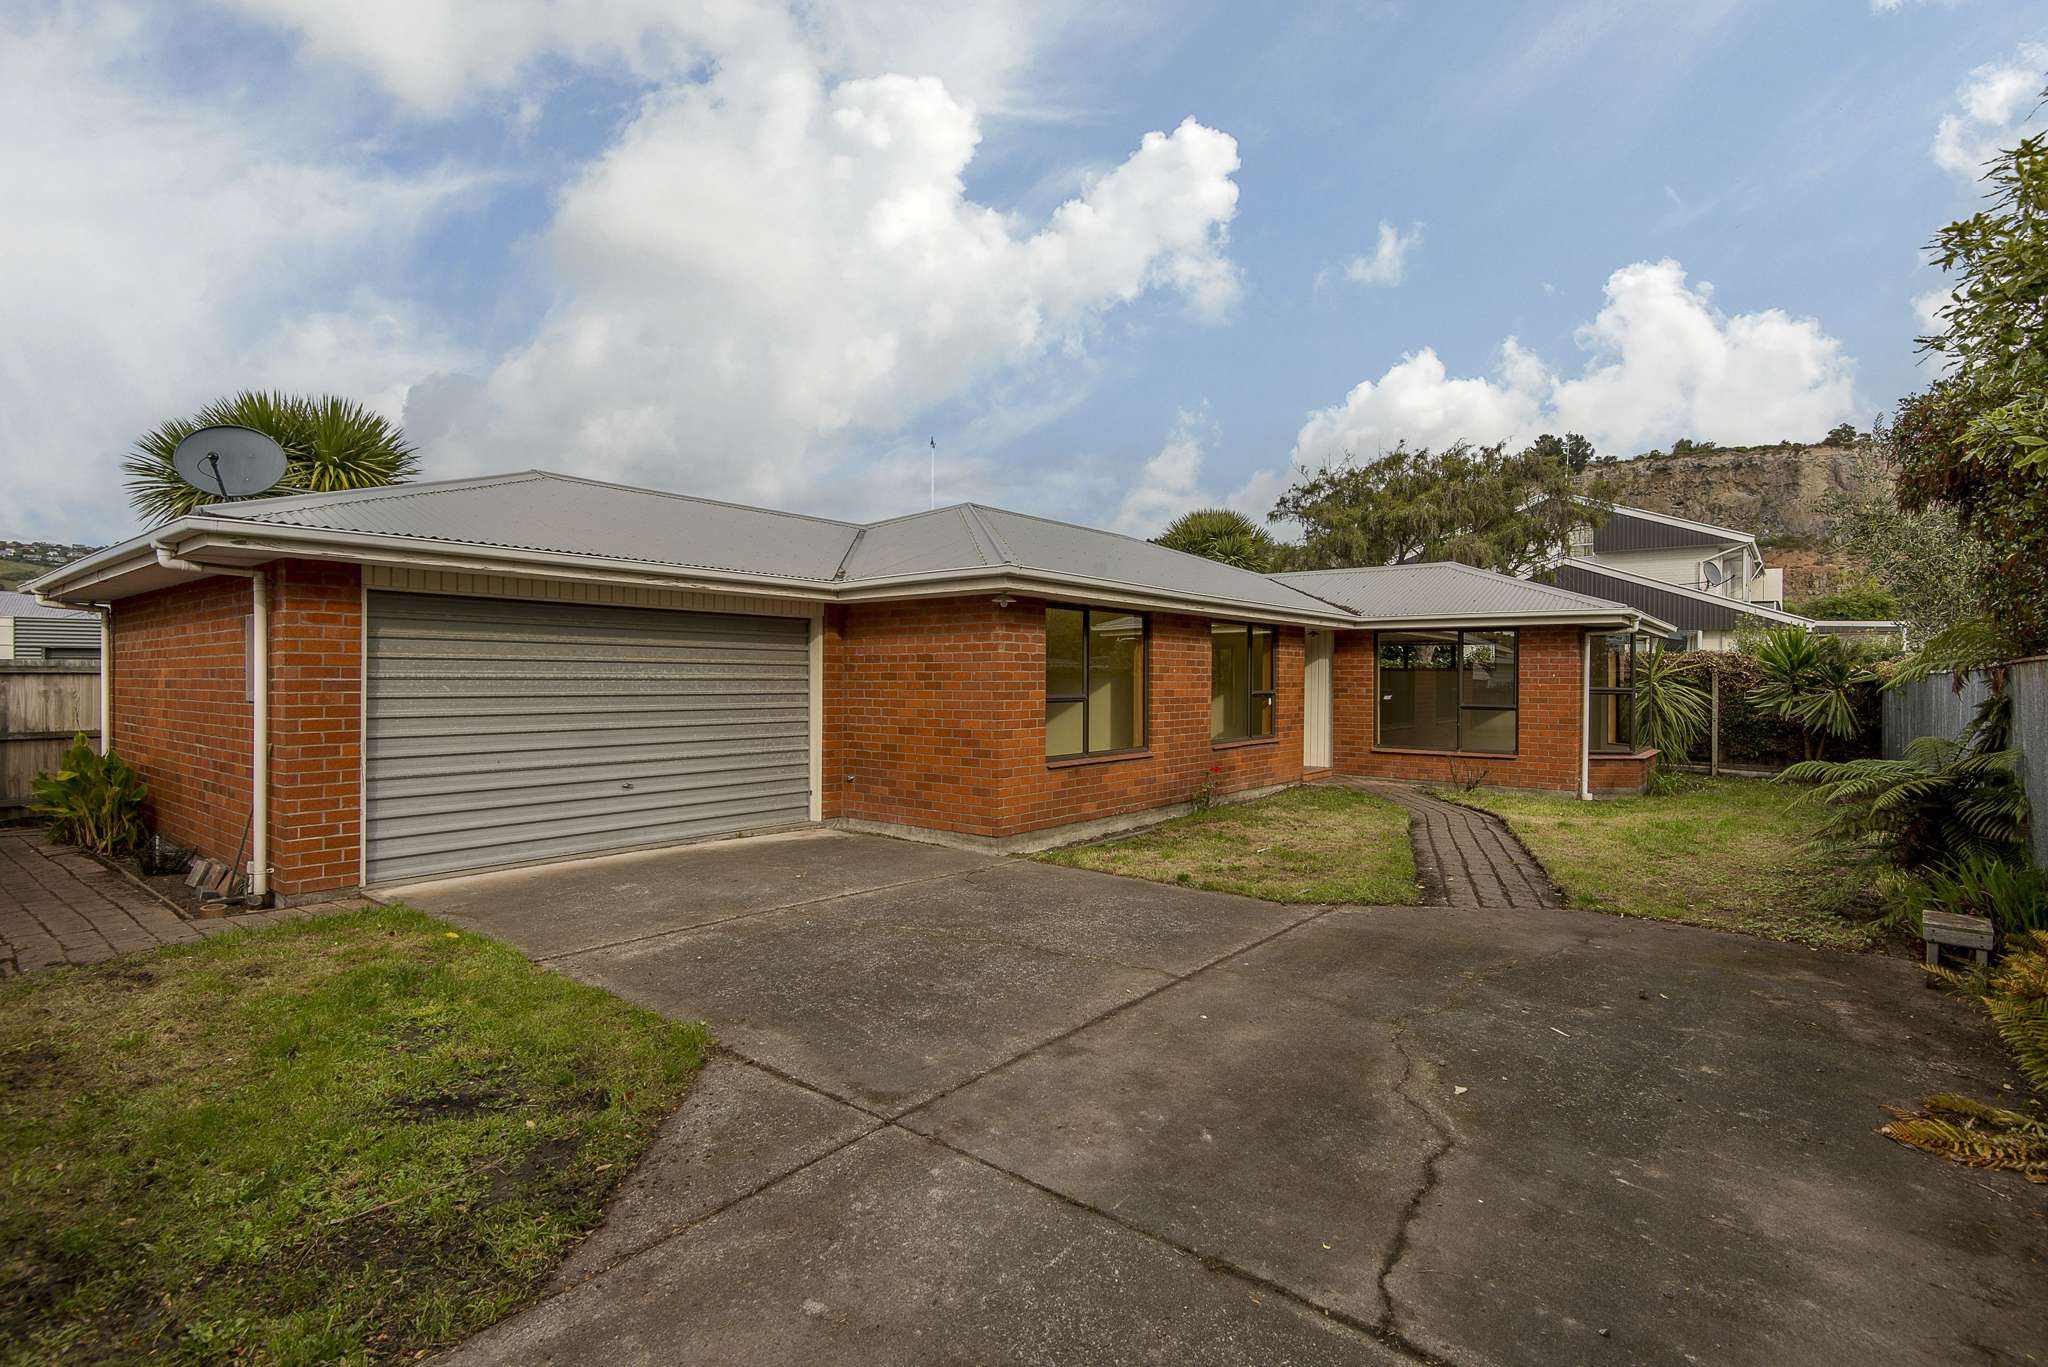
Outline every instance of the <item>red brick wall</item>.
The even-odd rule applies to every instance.
[[[1301,779],[1302,632],[1282,627],[1278,643],[1275,741],[1217,747],[1209,741],[1210,619],[1154,612],[1151,619],[1148,747],[1142,755],[1048,763],[1044,753],[1044,602],[1023,599],[1004,610],[984,596],[913,603],[835,607],[827,612],[825,650],[824,814],[983,836],[1006,836],[1166,806],[1189,799],[1216,765],[1215,792],[1222,794]]]
[[[1367,632],[1339,632],[1333,658],[1333,770],[1368,777],[1443,782],[1452,780],[1454,766],[1463,773],[1484,769],[1486,784],[1503,787],[1574,792],[1579,790],[1583,672],[1579,627],[1526,627],[1519,630],[1519,730],[1517,755],[1455,755],[1386,751],[1375,744],[1375,635]]]
[[[251,582],[234,576],[199,579],[115,603],[112,630],[113,746],[142,772],[151,792],[144,814],[153,828],[222,861],[251,857],[245,840],[251,792],[247,646],[252,593]],[[361,639],[359,570],[352,566],[286,560],[270,566],[271,730],[271,856],[274,891],[283,896],[350,886],[358,882]]]

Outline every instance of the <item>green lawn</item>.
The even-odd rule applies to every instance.
[[[370,908],[0,985],[0,1363],[126,1361],[301,1363],[395,1361],[473,1333],[533,1297],[563,1253],[599,1220],[606,1197],[689,1086],[709,1044],[702,1026],[676,1024],[531,964],[513,950],[401,908]]]
[[[1138,835],[1044,853],[1038,858],[1063,865],[1288,903],[1412,904],[1420,898],[1404,810],[1372,794],[1337,788],[1306,787],[1250,802],[1218,807],[1180,818]]]
[[[1800,787],[1755,780],[1686,778],[1672,795],[1584,802],[1565,797],[1515,795],[1482,790],[1441,793],[1443,797],[1500,814],[1577,906],[1620,914],[1739,931],[1779,940],[1848,949],[1874,949],[1884,938],[1862,907],[1864,879],[1811,846],[1809,840],[1824,818]]]

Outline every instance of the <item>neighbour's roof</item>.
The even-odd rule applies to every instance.
[[[1629,615],[1631,609],[1625,604],[1451,562],[1431,562],[1384,567],[1323,570],[1285,573],[1274,577],[1372,620],[1402,619],[1454,621],[1540,619],[1574,620],[1587,617]]]
[[[1813,626],[1810,618],[1640,576],[1594,560],[1569,557],[1558,562],[1552,572],[1559,584],[1567,588],[1606,595],[1667,621],[1679,631],[1732,631],[1742,615],[1781,625]]]
[[[23,618],[90,619],[95,615],[88,612],[45,605],[29,594],[11,591],[0,591],[0,618]]]
[[[1755,542],[1754,534],[1645,509],[1610,504],[1608,519],[1593,531],[1593,547],[1598,554],[1655,549],[1708,548]]]

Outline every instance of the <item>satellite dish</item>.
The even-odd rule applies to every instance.
[[[180,477],[197,489],[228,499],[261,493],[274,487],[286,472],[287,457],[277,442],[263,433],[247,426],[227,424],[199,428],[182,440],[173,452],[172,463]]]
[[[1718,587],[1724,582],[1724,576],[1719,566],[1714,561],[1703,562],[1705,582],[1708,587]]]

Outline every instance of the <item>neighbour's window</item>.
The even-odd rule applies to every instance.
[[[1270,626],[1220,622],[1212,624],[1212,740],[1222,741],[1274,736],[1276,724],[1275,687],[1276,628]]]
[[[1625,632],[1593,636],[1591,644],[1593,652],[1590,687],[1591,730],[1589,737],[1590,749],[1596,753],[1634,753],[1634,689],[1635,637]]]
[[[1446,631],[1383,633],[1378,636],[1378,744],[1392,748],[1515,754],[1518,738],[1518,634],[1512,630]]]
[[[1147,618],[1140,614],[1101,609],[1050,607],[1046,613],[1046,753],[1049,758],[1065,758],[1141,748],[1145,743],[1146,658]]]

